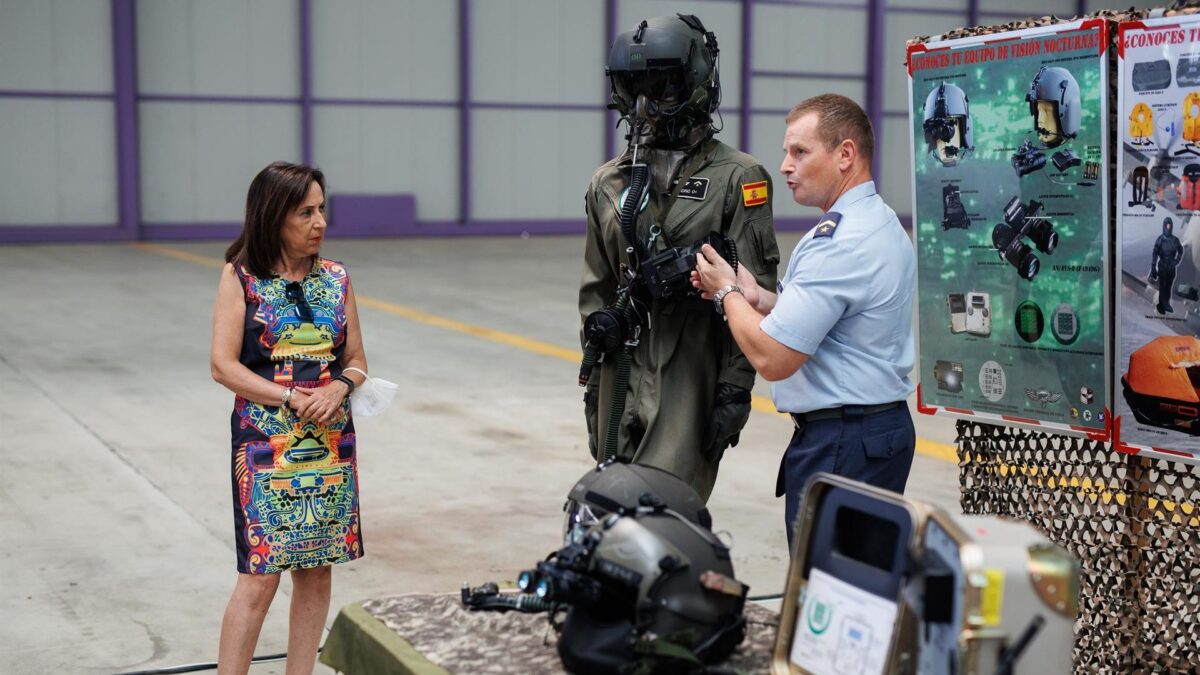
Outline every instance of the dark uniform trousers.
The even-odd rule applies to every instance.
[[[839,416],[820,411],[806,415],[792,415],[796,428],[781,463],[776,485],[776,496],[785,496],[786,531],[791,550],[796,519],[807,481],[818,472],[832,473],[903,494],[912,463],[915,446],[915,430],[907,405],[901,401],[890,408],[875,412],[864,412],[863,406],[842,406]]]

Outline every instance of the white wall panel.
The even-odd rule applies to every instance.
[[[199,2],[188,0],[153,0],[136,4],[138,84],[141,93],[162,94],[293,97],[299,96],[299,9],[297,0],[206,0]]]
[[[763,108],[789,110],[798,103],[810,97],[826,93],[835,93],[849,97],[865,107],[866,91],[866,82],[859,80],[836,80],[809,78],[784,78],[759,76],[754,79],[752,89],[752,106],[757,109]]]
[[[472,3],[471,30],[471,95],[473,100],[495,102],[532,102],[606,104],[608,100],[608,86],[604,68],[610,45],[603,34],[604,18],[604,3],[597,0],[565,2],[558,0],[488,0]]]
[[[908,107],[908,76],[906,66],[906,43],[908,39],[918,36],[927,36],[939,34],[964,26],[967,19],[966,14],[912,14],[892,13],[886,19],[886,49],[883,57],[884,111],[906,111]]]
[[[0,5],[0,89],[44,91],[94,92],[108,93],[113,89],[110,0],[4,0]]]
[[[910,133],[907,118],[897,117],[886,117],[882,123],[882,138],[877,140],[876,156],[874,164],[874,168],[881,194],[888,205],[899,215],[910,215],[912,211],[912,162],[909,137]]]
[[[455,109],[327,105],[319,105],[314,108],[314,162],[326,172],[330,193],[381,194],[409,193],[416,196],[417,217],[422,220],[454,220],[459,216],[458,141],[459,115]],[[477,153],[476,161],[499,166],[499,158]]]
[[[239,222],[243,221],[246,192],[252,178],[266,165],[277,160],[297,162],[300,158],[299,107],[291,105],[205,104],[148,102],[139,104],[142,218],[149,223]]]
[[[720,52],[720,74],[722,86],[723,107],[733,109],[739,104],[741,89],[741,32],[741,2],[699,2],[684,0],[618,0],[618,6],[616,26],[618,34],[632,29],[644,19],[665,16],[673,16],[678,13],[693,14],[700,18],[707,29],[716,35]],[[602,30],[601,26],[596,26],[595,30]],[[606,55],[600,58],[606,60]]]
[[[449,101],[459,99],[458,3],[447,0],[432,2],[428,0],[312,0],[312,83],[314,96],[326,98],[360,98]]]
[[[602,150],[604,121],[602,112],[582,112],[500,110],[481,110],[474,113],[471,172],[473,217],[479,219],[580,219],[584,217],[583,198],[591,175],[606,159]]]
[[[842,74],[862,74],[866,73],[867,11],[860,9],[834,9],[822,7],[775,5],[757,5],[754,11],[753,64],[754,70],[771,70],[793,72],[826,72]]]
[[[779,169],[783,159],[783,140],[786,128],[783,115],[767,114],[753,115],[751,134],[751,152],[766,168],[772,177],[772,204],[775,216],[784,218],[804,216],[815,217],[821,214],[820,209],[799,206],[793,200]]]
[[[117,220],[114,115],[112,103],[103,101],[0,98],[0,139],[4,140],[0,156],[0,225],[115,224]]]

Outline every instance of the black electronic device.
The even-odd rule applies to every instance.
[[[943,197],[943,213],[942,226],[944,230],[953,229],[967,229],[970,224],[970,220],[962,204],[960,193],[957,185],[949,184],[942,187]]]
[[[696,258],[703,244],[709,244],[737,271],[737,257],[736,244],[732,239],[712,232],[700,240],[688,246],[680,246],[672,247],[648,257],[640,266],[641,275],[647,291],[653,299],[674,300],[689,297],[699,297],[700,291],[691,285],[690,275],[696,266]]]
[[[1051,223],[1041,215],[1043,203],[1031,199],[1027,204],[1022,204],[1019,196],[1012,198],[1005,208],[1004,215],[1005,222],[994,226],[992,234],[992,241],[1001,258],[1014,266],[1021,278],[1032,281],[1040,271],[1040,261],[1023,239],[1027,236],[1041,253],[1052,254],[1057,246],[1059,238]]]
[[[1031,141],[1025,140],[1013,155],[1010,161],[1019,178],[1044,168],[1046,163],[1045,153],[1035,147]]]
[[[1070,168],[1081,165],[1081,159],[1069,149],[1065,149],[1053,154],[1051,158],[1056,168],[1060,171],[1065,171]]]

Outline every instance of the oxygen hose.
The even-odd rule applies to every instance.
[[[606,462],[615,458],[616,454],[620,423],[623,414],[630,375],[632,359],[632,346],[627,342],[618,355],[617,370],[609,411],[608,422],[604,445],[602,461]]]
[[[625,238],[633,246],[636,260],[632,261],[631,268],[636,270],[638,261],[645,257],[646,252],[636,233],[636,226],[637,214],[648,184],[648,165],[635,163],[631,170],[631,179],[627,195],[621,206],[619,217],[622,231]]]

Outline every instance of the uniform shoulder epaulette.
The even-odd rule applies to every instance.
[[[819,220],[813,235],[814,238],[829,237],[833,236],[842,218],[842,214],[835,212],[827,212]]]

